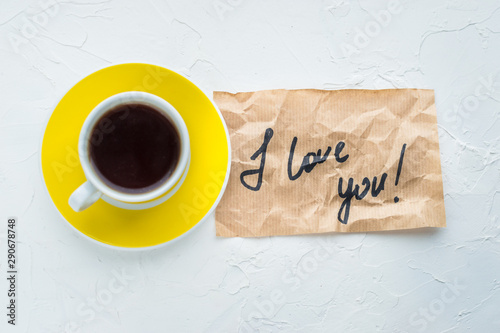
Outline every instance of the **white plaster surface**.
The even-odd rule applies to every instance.
[[[499,1],[433,0],[399,2],[339,0],[309,1],[197,0],[184,1],[76,0],[1,1],[0,8],[0,332],[442,332],[500,332],[500,78],[500,5]],[[212,216],[184,241],[152,251],[133,253],[109,249],[89,242],[67,226],[50,203],[39,172],[39,145],[45,121],[66,91],[86,75],[107,66],[127,62],[145,62],[164,66],[186,75],[210,95],[215,90],[246,91],[276,88],[397,88],[414,87],[435,89],[448,228],[376,233],[314,235],[252,239],[217,239]],[[6,218],[18,216],[19,296],[17,327],[7,326]]]

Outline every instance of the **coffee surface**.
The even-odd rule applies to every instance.
[[[176,167],[179,160],[181,146],[179,134],[173,124],[161,113],[150,106],[139,104],[119,105],[105,113],[94,126],[91,132],[89,148],[90,160],[95,170],[105,184],[119,191],[127,193],[141,193],[149,191],[159,186],[170,177]]]

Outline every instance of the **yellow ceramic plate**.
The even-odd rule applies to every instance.
[[[41,150],[41,164],[43,177],[49,194],[58,210],[66,221],[81,233],[99,242],[113,246],[127,248],[140,248],[156,246],[177,238],[190,230],[211,213],[221,198],[228,180],[230,164],[230,143],[226,126],[219,111],[211,100],[198,88],[183,76],[161,67],[147,64],[133,63],[108,67],[93,73],[76,84],[61,100],[48,121],[43,138]],[[155,207],[143,210],[129,210],[116,207],[104,201],[100,200],[85,211],[77,213],[72,210],[68,204],[69,195],[86,180],[78,158],[77,145],[80,130],[85,119],[91,110],[103,100],[118,93],[132,90],[149,92],[165,99],[176,108],[183,118],[189,131],[191,151],[191,161],[187,176],[179,190],[165,202]]]

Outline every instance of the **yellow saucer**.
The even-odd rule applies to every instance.
[[[139,248],[157,246],[179,237],[187,232],[211,213],[221,198],[229,177],[230,161],[229,137],[225,123],[219,111],[211,100],[198,88],[183,76],[161,67],[147,64],[132,63],[107,67],[88,76],[76,84],[61,100],[48,121],[43,138],[41,150],[41,169],[48,192],[58,210],[66,221],[81,233],[99,242],[113,246],[127,248]],[[78,158],[78,137],[85,118],[95,106],[108,97],[123,92],[132,90],[149,92],[161,97],[173,105],[183,118],[189,131],[191,151],[191,160],[189,170],[183,184],[175,194],[165,202],[155,207],[142,210],[129,210],[116,207],[101,199],[85,211],[76,214],[67,203],[71,193],[86,180]]]

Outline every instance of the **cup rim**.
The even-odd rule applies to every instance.
[[[152,200],[162,195],[172,188],[178,181],[181,177],[186,167],[190,153],[190,148],[189,135],[186,124],[181,116],[173,106],[161,97],[150,93],[139,91],[127,91],[110,96],[98,104],[89,114],[85,120],[79,135],[78,150],[80,162],[87,180],[105,195],[118,201],[135,203]],[[96,172],[90,161],[90,155],[88,150],[91,132],[94,126],[101,117],[107,112],[117,106],[125,103],[136,103],[149,106],[160,112],[170,120],[178,132],[181,146],[179,160],[175,169],[171,176],[164,181],[161,185],[149,191],[141,193],[125,193],[112,188],[102,181],[100,176]]]

